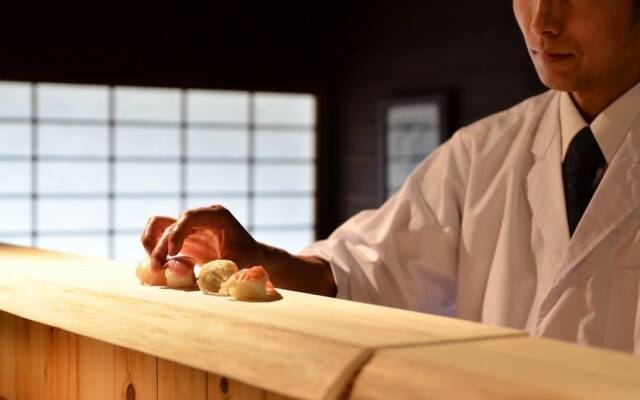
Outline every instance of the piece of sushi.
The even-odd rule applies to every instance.
[[[166,286],[170,288],[191,288],[195,286],[196,280],[194,270],[195,260],[186,256],[178,256],[167,259],[169,260],[164,265],[165,268],[164,273],[166,280]]]
[[[229,260],[219,259],[220,260],[215,260],[202,265],[199,272],[197,283],[198,286],[203,293],[210,294],[218,294],[222,284],[238,271],[238,267],[233,261]]]
[[[281,295],[276,291],[273,285],[270,281],[267,273],[262,266],[254,266],[254,267],[243,269],[237,272],[221,285],[219,294],[224,295],[229,295],[238,300],[249,301],[270,301],[280,299]]]
[[[165,286],[167,283],[164,268],[161,268],[156,271],[152,270],[150,264],[150,260],[148,256],[142,259],[138,265],[136,269],[136,274],[141,284],[145,285],[154,286]]]

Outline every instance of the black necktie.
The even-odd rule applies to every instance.
[[[570,235],[574,235],[573,234],[597,187],[599,179],[597,179],[598,169],[605,166],[606,161],[596,140],[589,127],[585,127],[577,133],[570,143],[562,165],[567,215]]]

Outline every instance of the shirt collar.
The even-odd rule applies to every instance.
[[[630,128],[633,122],[640,113],[640,83],[637,84],[617,99],[596,117],[590,126],[595,138],[599,145],[608,164],[610,164],[617,150]],[[584,120],[567,92],[562,92],[560,102],[560,119],[562,138],[563,159],[572,138],[583,128],[589,125]]]

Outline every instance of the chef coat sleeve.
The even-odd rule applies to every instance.
[[[419,165],[407,179],[399,191],[377,210],[362,211],[344,223],[326,240],[318,241],[302,251],[303,255],[317,256],[329,262],[337,287],[337,297],[376,304],[444,315],[455,314],[456,292],[457,256],[466,178],[468,174],[469,158],[462,133],[458,132],[452,138],[437,149]]]

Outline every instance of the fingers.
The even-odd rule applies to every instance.
[[[173,256],[181,252],[203,262],[220,256],[225,243],[225,227],[235,224],[242,230],[241,226],[227,209],[218,205],[191,209],[182,213],[177,221],[168,217],[150,217],[141,239],[146,250],[150,257],[150,266],[154,271],[163,266],[168,256]]]
[[[224,207],[215,205],[214,206],[191,209],[183,212],[168,236],[168,254],[173,255],[177,254],[183,246],[185,240],[194,229],[204,228],[212,232],[221,241],[222,239],[221,234],[222,230],[232,217],[230,212]]]
[[[149,254],[150,254],[150,265],[152,270],[156,271],[163,266],[166,260],[168,253],[168,245],[169,237],[175,228],[175,223],[167,227],[162,234],[156,245]]]
[[[168,227],[177,221],[173,218],[161,216],[152,216],[148,221],[145,228],[142,233],[141,237],[141,241],[147,253],[150,254],[156,246],[160,238],[163,233]]]

